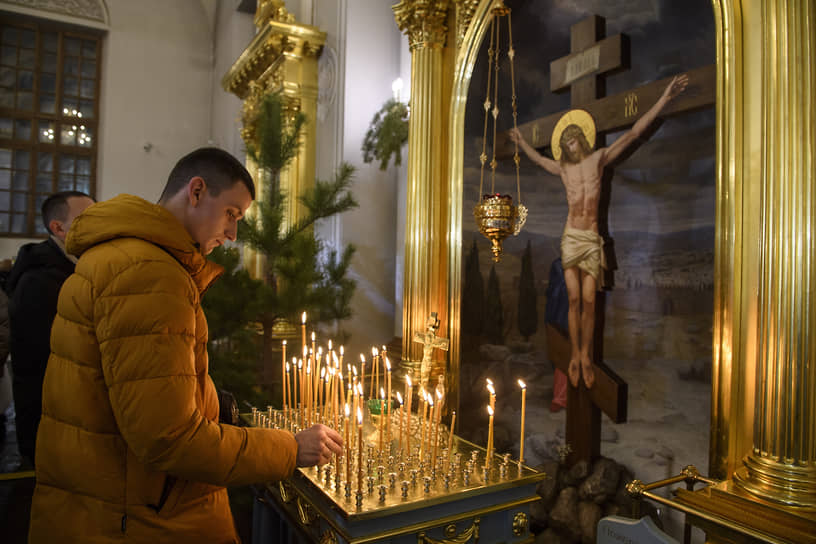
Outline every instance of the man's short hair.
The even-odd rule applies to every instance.
[[[68,199],[72,197],[84,197],[94,199],[89,195],[80,191],[62,191],[50,195],[43,203],[41,207],[41,214],[44,226],[49,233],[53,234],[49,226],[50,222],[53,220],[65,221],[67,219],[69,210]]]
[[[215,196],[219,195],[221,191],[229,189],[239,181],[245,185],[254,201],[255,197],[255,186],[251,176],[244,166],[231,154],[219,148],[208,147],[196,149],[179,160],[173,168],[160,198],[161,201],[171,198],[186,186],[190,179],[197,176],[203,178],[209,191]]]

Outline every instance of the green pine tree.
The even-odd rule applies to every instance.
[[[518,310],[517,322],[520,334],[528,341],[530,337],[536,333],[538,324],[537,303],[537,295],[531,255],[531,244],[529,239],[521,262],[521,271],[519,281]]]
[[[208,292],[203,301],[210,323],[212,373],[214,381],[223,380],[221,386],[240,395],[248,390],[269,400],[269,393],[258,390],[258,364],[273,364],[273,351],[278,347],[271,334],[273,325],[279,318],[297,325],[304,310],[308,313],[310,323],[336,323],[351,316],[350,303],[356,284],[347,275],[355,249],[351,244],[339,250],[329,250],[323,242],[314,236],[314,226],[317,221],[354,208],[357,204],[350,191],[354,168],[346,163],[341,165],[332,181],[316,180],[314,187],[298,199],[306,210],[298,222],[285,223],[286,194],[279,187],[279,173],[297,154],[304,117],[301,113],[288,119],[277,93],[266,96],[254,127],[256,143],[247,142],[247,154],[258,166],[261,201],[256,203],[254,213],[240,222],[238,231],[242,242],[266,257],[265,277],[256,281],[238,266],[238,250],[219,248],[213,252],[212,259],[225,267],[225,274]],[[254,404],[262,406],[266,404],[255,399]],[[241,370],[254,368],[254,373]]]
[[[484,322],[484,282],[480,271],[478,249],[475,239],[468,255],[465,266],[461,313],[461,328],[463,333],[478,338],[482,333]]]
[[[486,341],[491,344],[498,344],[500,345],[504,343],[504,331],[503,310],[499,284],[494,265],[491,269],[489,276],[485,305],[484,334]]]

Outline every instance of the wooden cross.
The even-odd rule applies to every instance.
[[[666,78],[607,97],[599,98],[603,91],[603,83],[600,74],[617,70],[628,65],[628,59],[616,56],[628,54],[628,42],[622,34],[596,42],[599,34],[596,26],[583,26],[590,22],[594,25],[603,25],[603,18],[594,16],[571,26],[573,53],[551,63],[551,90],[558,91],[570,87],[572,107],[579,107],[589,112],[595,121],[598,134],[629,128],[644,111],[657,101],[672,78]],[[716,96],[716,66],[712,64],[688,71],[689,84],[683,93],[671,100],[659,115],[665,117],[714,105]],[[517,126],[525,139],[535,148],[549,147],[552,132],[557,122],[566,111],[561,111]],[[514,147],[509,138],[509,131],[497,134],[496,149],[497,158],[510,158],[514,152]],[[594,29],[593,42],[587,38],[583,41],[577,39],[575,35],[579,31],[586,34],[589,28]],[[577,51],[577,44],[590,44],[584,49]],[[583,73],[582,79],[574,79]]]
[[[628,384],[601,361],[597,359],[593,364],[595,375],[595,383],[591,389],[587,389],[582,378],[578,388],[568,385],[565,443],[570,446],[571,450],[567,458],[567,465],[571,466],[579,460],[591,461],[600,455],[601,429],[601,412],[605,413],[614,423],[625,423],[627,418]],[[567,376],[571,352],[571,345],[568,337],[550,324],[546,324],[548,359]]]

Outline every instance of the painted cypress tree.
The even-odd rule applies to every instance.
[[[485,340],[491,344],[504,344],[503,333],[504,328],[503,317],[503,310],[499,284],[494,265],[491,269],[488,282],[485,306],[484,332]]]
[[[526,248],[522,257],[519,284],[518,309],[518,328],[521,335],[528,341],[530,337],[537,331],[538,320],[537,309],[537,294],[535,286],[534,272],[532,267],[531,246],[531,242],[528,240]]]
[[[475,239],[466,261],[461,312],[461,325],[463,333],[476,337],[481,335],[484,324],[484,282],[480,271],[477,245]]]

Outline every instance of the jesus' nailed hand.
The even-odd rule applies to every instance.
[[[572,110],[564,115],[553,131],[553,160],[540,154],[525,141],[518,129],[512,129],[510,136],[531,160],[552,174],[560,176],[566,191],[568,214],[561,242],[561,255],[569,301],[568,321],[571,346],[571,354],[568,372],[571,384],[578,387],[581,374],[588,389],[595,383],[591,352],[595,321],[595,294],[602,286],[604,267],[603,240],[598,233],[598,209],[603,169],[621,155],[625,149],[640,137],[670,101],[685,90],[688,84],[688,75],[682,74],[673,78],[657,101],[632,127],[609,146],[594,150],[595,126],[590,115],[583,110]]]

